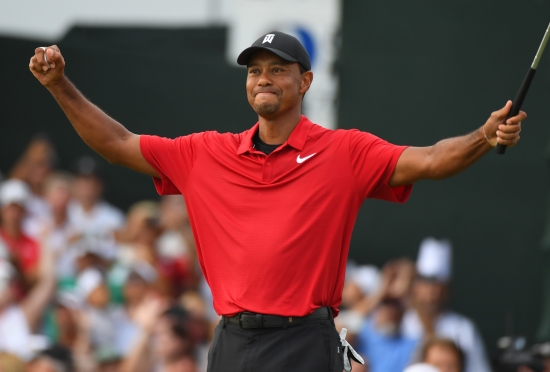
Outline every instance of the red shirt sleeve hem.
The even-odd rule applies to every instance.
[[[181,194],[180,190],[176,187],[173,183],[162,171],[158,166],[153,155],[151,151],[152,143],[151,144],[152,136],[144,135],[140,135],[140,149],[142,154],[144,158],[155,170],[160,176],[160,178],[156,177],[152,177],[156,190],[159,195],[172,195]]]

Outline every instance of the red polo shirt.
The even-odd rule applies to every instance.
[[[196,243],[198,258],[205,277],[213,293],[214,307],[219,315],[232,315],[244,311],[285,316],[304,316],[323,306],[331,306],[336,313],[340,303],[352,230],[361,204],[368,197],[397,202],[407,201],[412,186],[391,188],[388,183],[400,155],[406,147],[392,145],[370,134],[356,130],[328,130],[311,122],[303,116],[287,141],[268,156],[254,149],[252,139],[260,124],[240,134],[205,132],[171,139],[142,135],[140,143],[143,156],[162,178],[153,180],[160,195],[180,193],[184,195]]]

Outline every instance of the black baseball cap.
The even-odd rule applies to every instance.
[[[237,61],[238,65],[248,65],[249,60],[254,53],[261,50],[267,50],[277,55],[283,59],[290,62],[297,62],[307,71],[311,70],[311,64],[309,54],[299,40],[292,36],[282,32],[275,31],[266,34],[257,39],[250,47],[246,49],[238,56]]]

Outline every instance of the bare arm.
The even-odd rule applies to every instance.
[[[506,126],[503,123],[513,103],[510,101],[500,110],[493,112],[485,124],[472,133],[462,136],[443,140],[430,147],[411,147],[404,150],[398,162],[389,183],[392,187],[411,184],[422,179],[428,179],[437,180],[447,178],[459,173],[470,166],[499,143],[509,146],[515,145],[519,139],[519,133],[521,129],[521,123],[527,116],[523,111],[513,118],[508,119]],[[488,137],[489,143],[485,137],[485,133]]]
[[[37,326],[42,318],[45,308],[53,296],[55,285],[54,259],[52,253],[47,249],[41,249],[41,255],[38,279],[37,283],[33,286],[28,294],[21,303],[22,310],[25,315],[28,325],[31,330],[35,330]]]
[[[157,173],[147,162],[142,155],[140,147],[140,136],[132,133],[119,123],[110,117],[83,96],[64,74],[65,61],[56,45],[46,48],[46,54],[49,65],[44,60],[44,52],[41,48],[37,48],[30,62],[29,67],[34,76],[49,90],[60,106],[81,138],[94,150],[111,163],[123,165],[139,172],[158,177]]]

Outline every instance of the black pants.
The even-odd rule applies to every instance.
[[[245,330],[238,325],[230,324],[224,324],[223,319],[216,327],[211,347],[208,356],[208,372],[342,372],[344,368],[341,343],[333,322],[328,320],[314,320],[295,327]]]

